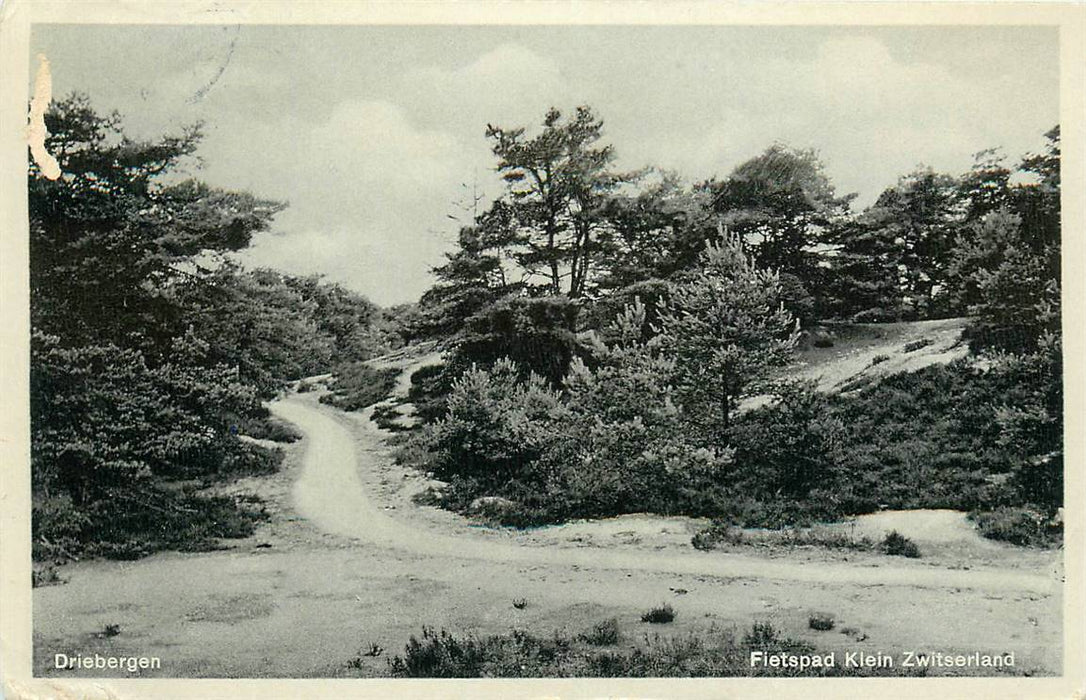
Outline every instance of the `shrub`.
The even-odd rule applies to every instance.
[[[555,439],[559,421],[564,410],[558,394],[547,386],[542,378],[533,374],[525,381],[521,380],[519,369],[510,360],[500,360],[490,369],[473,368],[455,381],[449,397],[447,415],[430,427],[422,439],[429,453],[429,460],[425,467],[440,479],[462,478],[474,487],[470,500],[479,495],[496,495],[486,490],[504,486],[515,479],[536,481],[542,477],[537,468],[539,457]]]
[[[31,574],[33,588],[63,584],[67,581],[62,579],[59,574],[55,564],[42,564],[33,566]]]
[[[676,613],[670,604],[664,603],[663,605],[650,609],[641,615],[641,621],[646,623],[659,624],[664,624],[672,622],[676,618]]]
[[[871,360],[871,366],[874,366],[890,360],[890,356],[883,354],[879,354],[874,356]]]
[[[394,388],[399,372],[396,368],[375,369],[363,361],[350,361],[339,364],[334,371],[334,378],[330,384],[331,392],[321,397],[319,401],[347,411],[354,411],[364,408],[387,398]]]
[[[594,625],[591,630],[581,634],[580,637],[584,642],[593,646],[609,646],[617,644],[620,638],[620,632],[617,618],[610,618]]]
[[[834,347],[835,343],[832,337],[824,336],[819,336],[814,339],[812,343],[814,347],[819,348],[827,348]]]
[[[885,554],[895,556],[901,556],[909,558],[920,558],[920,551],[916,544],[906,537],[894,530],[886,535],[881,544],[880,548]]]
[[[543,297],[505,297],[482,309],[467,320],[459,336],[457,345],[449,360],[450,367],[458,374],[474,366],[488,368],[504,358],[512,361],[525,379],[530,373],[543,377],[553,388],[560,385],[573,358],[578,354],[580,347],[575,331],[579,306],[576,301],[564,296]]]
[[[930,339],[924,338],[906,343],[903,349],[903,353],[910,353],[928,346],[935,342]]]
[[[729,435],[735,451],[735,465],[729,480],[744,493],[759,499],[779,498],[804,499],[815,485],[825,485],[832,472],[833,459],[832,451],[845,427],[833,414],[829,397],[815,390],[813,382],[793,382],[780,385],[777,390],[778,402],[737,417]]]
[[[1024,507],[1002,507],[991,511],[971,513],[969,517],[975,522],[979,531],[984,537],[1021,546],[1036,547],[1049,547],[1058,545],[1062,540],[1062,525],[1056,522],[1040,511]]]
[[[270,415],[265,408],[259,415],[253,417],[239,418],[236,423],[237,433],[257,439],[271,440],[277,442],[292,443],[301,439],[302,435],[293,425]]]
[[[825,631],[832,630],[836,624],[834,618],[831,614],[825,613],[814,613],[809,616],[809,628],[818,631]]]

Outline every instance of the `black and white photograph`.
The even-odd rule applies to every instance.
[[[9,338],[25,359],[10,413],[25,421],[25,455],[5,468],[5,511],[25,506],[3,535],[28,561],[16,582],[27,605],[26,650],[27,678],[55,689],[136,679],[351,679],[329,698],[413,690],[434,698],[463,680],[500,679],[592,679],[592,698],[631,679],[719,679],[670,694],[666,683],[639,697],[722,697],[740,686],[761,694],[783,679],[810,679],[804,697],[871,679],[898,679],[886,697],[915,696],[918,679],[1056,680],[1081,672],[1080,571],[1064,554],[1081,550],[1081,475],[1071,476],[1073,395],[1063,330],[1076,326],[1067,249],[1081,245],[1082,212],[1060,181],[1082,183],[1082,113],[1068,121],[1067,41],[1084,25],[1083,5],[1049,5],[1049,20],[876,21],[679,21],[660,3],[657,15],[576,21],[557,13],[526,22],[484,2],[460,21],[302,21],[296,13],[255,21],[221,8],[175,13],[130,6],[124,21],[31,21],[9,84],[27,91],[18,131],[24,160],[9,164],[25,229],[3,231],[26,291]],[[535,696],[581,697],[576,685],[537,687]],[[100,697],[156,697],[152,684]]]

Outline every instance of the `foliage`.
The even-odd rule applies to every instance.
[[[885,554],[893,556],[900,556],[908,558],[920,558],[920,552],[918,546],[908,538],[902,535],[895,530],[891,530],[884,538],[880,544],[880,548]]]
[[[837,197],[816,151],[792,149],[775,143],[761,154],[741,164],[724,181],[710,184],[713,210],[719,214],[721,222],[740,239],[758,267],[778,272],[782,283],[782,300],[790,312],[805,321],[813,317],[814,303],[809,291],[821,286],[818,248],[833,225],[847,217],[851,196]]]
[[[323,395],[319,402],[331,405],[346,411],[356,411],[383,400],[389,396],[395,386],[400,371],[396,368],[375,369],[363,361],[356,360],[341,362],[335,366],[333,380],[330,384],[330,393]]]
[[[574,358],[582,351],[575,331],[578,305],[562,295],[535,298],[515,297],[504,299],[484,309],[467,320],[456,347],[449,360],[450,370],[454,376],[473,365],[489,366],[501,358],[508,358],[525,371],[535,373],[545,378],[553,387],[560,384]]]
[[[605,224],[604,212],[610,196],[620,184],[631,179],[610,169],[614,156],[612,146],[597,144],[602,136],[603,122],[587,107],[581,106],[565,122],[560,111],[552,108],[544,116],[542,132],[533,137],[526,137],[524,128],[504,128],[488,125],[487,134],[498,162],[497,169],[509,186],[508,199],[499,201],[498,206],[509,211],[511,222],[507,227],[516,230],[516,237],[502,240],[520,245],[511,258],[526,274],[530,285],[533,278],[542,278],[547,294],[583,297],[593,286],[597,251],[609,247],[609,229]]]
[[[676,613],[670,604],[664,603],[663,605],[650,609],[641,615],[641,622],[656,624],[670,623],[675,619]]]
[[[739,398],[758,388],[768,378],[770,370],[787,362],[798,339],[798,325],[781,304],[781,288],[778,275],[758,268],[743,251],[741,242],[735,236],[723,235],[723,243],[708,245],[703,255],[701,268],[673,286],[666,310],[659,316],[664,347],[675,362],[676,394],[686,410],[691,430],[704,445],[727,445],[732,417]]]
[[[592,646],[612,646],[618,643],[621,638],[621,634],[619,624],[617,618],[610,618],[595,624],[590,630],[580,635],[580,639]]]
[[[952,262],[956,274],[958,299],[978,318],[971,332],[974,347],[992,346],[1025,352],[1034,349],[1042,334],[1059,332],[1060,326],[1059,244],[1048,241],[1031,239],[1032,232],[1025,228],[1021,217],[1001,208],[987,214],[964,232],[958,239]]]
[[[1038,547],[1054,547],[1062,544],[1062,524],[1044,513],[1032,508],[1003,506],[989,511],[976,511],[970,514],[970,519],[974,521],[979,531],[984,537],[1021,546]]]
[[[813,630],[822,631],[832,630],[836,624],[833,616],[827,613],[815,613],[809,616],[808,627]]]
[[[86,96],[76,95],[53,104],[46,116],[48,147],[61,164],[62,177],[50,181],[32,164],[28,176],[30,232],[32,526],[35,558],[67,558],[84,554],[131,558],[164,548],[212,547],[216,538],[248,536],[262,511],[246,501],[210,495],[205,488],[237,476],[275,471],[283,455],[239,439],[239,434],[290,439],[293,433],[271,423],[261,403],[285,384],[326,363],[336,351],[363,352],[381,345],[373,333],[375,308],[365,300],[312,278],[302,280],[266,271],[244,272],[225,256],[245,247],[284,205],[243,193],[222,191],[180,176],[201,140],[198,125],[154,141],[134,141],[125,135],[118,115],[97,115]]]
[[[584,640],[559,632],[544,638],[519,629],[503,635],[457,637],[446,631],[424,627],[421,636],[412,635],[402,654],[388,660],[390,676],[403,678],[669,677],[799,676],[804,675],[885,675],[887,670],[826,667],[802,671],[788,667],[750,666],[750,652],[758,649],[768,653],[813,654],[817,651],[812,645],[785,637],[768,622],[757,622],[739,640],[731,631],[712,628],[675,636],[646,635],[641,641],[613,649],[601,649]]]
[[[485,489],[506,485],[514,481],[541,485],[547,477],[539,468],[539,458],[555,438],[554,427],[560,423],[565,409],[557,392],[549,388],[540,376],[531,374],[522,382],[520,369],[509,359],[500,359],[488,370],[472,368],[454,382],[448,401],[446,415],[431,425],[424,437],[430,451],[427,469],[439,478],[447,479],[455,476],[475,480],[480,488]]]
[[[792,527],[781,530],[769,530],[745,531],[723,520],[717,519],[694,535],[691,541],[692,546],[703,551],[713,550],[723,543],[734,546],[762,546],[807,547],[811,546],[832,549],[845,549],[859,551],[869,551],[875,548],[874,543],[865,537],[856,538],[845,530],[813,527],[809,528],[800,528]]]
[[[805,499],[814,487],[824,482],[831,473],[835,455],[844,428],[841,422],[829,409],[829,397],[814,390],[814,383],[792,382],[779,385],[776,392],[776,401],[770,408],[737,417],[730,435],[732,445],[735,450],[735,466],[728,481],[748,495],[763,499]]]

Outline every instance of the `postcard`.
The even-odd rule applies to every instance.
[[[410,697],[431,698],[1078,697],[1085,691],[1083,634],[1082,307],[1086,9],[1080,4],[481,3],[8,2],[0,12],[3,41],[3,425],[1,673],[7,698]]]

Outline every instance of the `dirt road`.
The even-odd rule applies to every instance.
[[[579,550],[527,547],[520,543],[500,543],[483,539],[467,528],[453,536],[408,520],[398,519],[380,509],[368,496],[358,473],[378,461],[390,459],[372,422],[360,422],[361,445],[342,419],[309,399],[294,396],[275,405],[273,412],[299,427],[306,434],[309,446],[294,493],[299,513],[330,533],[429,557],[450,557],[474,561],[577,566],[595,569],[631,570],[845,584],[888,585],[1032,592],[1049,595],[1057,591],[1058,581],[1051,575],[1014,571],[992,570],[951,571],[921,566],[885,564],[875,568],[861,568],[847,563],[768,561],[763,557],[698,553],[695,549],[681,554],[665,553],[632,553],[605,549]]]
[[[292,448],[283,473],[252,485],[275,507],[270,524],[234,550],[199,554],[161,554],[133,563],[89,562],[65,567],[66,585],[35,590],[36,673],[65,675],[51,668],[54,653],[154,654],[162,658],[161,677],[288,677],[380,675],[386,660],[425,624],[458,632],[500,633],[516,626],[543,633],[560,628],[576,632],[613,615],[631,638],[648,629],[638,619],[643,610],[667,600],[680,614],[666,632],[680,633],[713,625],[743,631],[755,620],[768,620],[788,635],[808,640],[822,648],[898,654],[902,651],[1015,652],[1018,673],[1058,674],[1062,635],[1058,553],[1023,552],[1004,547],[983,550],[966,570],[958,553],[908,561],[872,555],[839,555],[815,550],[768,556],[695,551],[677,521],[643,516],[524,532],[479,528],[453,514],[411,505],[407,497],[413,477],[391,462],[382,433],[363,415],[347,415],[317,403],[311,395],[294,395],[272,406],[275,413],[301,427],[306,440]],[[831,613],[838,621],[835,632],[810,631],[808,616],[814,611]],[[386,650],[376,657],[357,656],[370,643]],[[103,634],[106,625],[117,625],[120,634]],[[528,602],[522,610],[511,605],[514,598]]]

